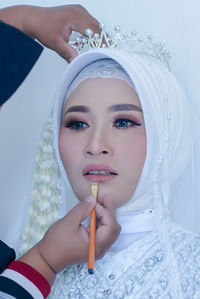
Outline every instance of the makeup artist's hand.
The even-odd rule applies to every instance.
[[[76,53],[74,49],[68,44],[69,38],[72,31],[76,31],[85,34],[85,30],[88,28],[92,29],[94,33],[95,32],[100,33],[99,22],[89,14],[85,8],[80,5],[69,5],[53,7],[41,7],[25,5],[14,6],[5,8],[0,10],[0,20],[4,21],[4,22],[16,27],[27,34],[38,40],[45,46],[57,52],[61,56],[68,61],[76,57]]]
[[[102,257],[109,248],[115,241],[118,237],[121,230],[121,229],[120,225],[116,222],[116,214],[114,205],[112,199],[108,194],[101,199],[101,204],[97,202],[95,209],[96,209],[97,221],[96,226],[97,224],[96,237],[96,257],[98,258]]]
[[[38,243],[23,256],[19,260],[30,265],[43,275],[51,285],[53,283],[57,272],[59,272],[64,268],[72,264],[78,264],[87,261],[88,255],[89,234],[88,229],[81,224],[82,221],[87,218],[94,207],[97,201],[91,196],[81,202],[76,206],[64,217],[49,228],[42,240]],[[97,229],[96,236],[96,256],[97,258],[103,255],[116,239],[118,236],[120,231],[120,227],[116,222],[114,208],[110,199],[108,199],[103,205],[97,204],[96,207],[97,214],[100,219]]]

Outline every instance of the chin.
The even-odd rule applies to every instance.
[[[79,201],[81,201],[85,199],[89,196],[91,195],[90,186],[85,187],[80,189],[73,188],[73,190],[75,194]]]

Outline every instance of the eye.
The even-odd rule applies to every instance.
[[[134,121],[130,119],[124,118],[120,118],[116,119],[113,123],[114,127],[119,128],[126,128],[136,126],[141,126],[141,124]]]
[[[71,120],[73,121],[69,121],[64,123],[64,127],[66,127],[72,130],[76,130],[78,131],[83,130],[88,127],[89,127],[88,124],[85,123],[85,122],[77,120]]]

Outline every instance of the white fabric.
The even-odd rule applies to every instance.
[[[122,229],[120,233],[121,234],[139,233],[142,232],[149,232],[154,230],[156,226],[156,220],[155,220],[157,216],[155,211],[153,209],[151,210],[138,211],[137,213],[119,214],[117,216],[117,221],[120,225]]]
[[[156,220],[157,216],[155,210],[151,209],[153,210],[149,210],[139,211],[135,213],[122,214],[118,214],[117,217],[117,221],[120,225],[121,226],[121,230],[120,234],[118,238],[109,250],[109,252],[116,253],[128,247],[132,244],[140,239],[142,239],[147,234],[151,232],[156,231],[156,226],[157,222]]]
[[[173,246],[176,258],[178,261],[178,268],[180,275],[180,279],[183,291],[183,295],[177,294],[174,285],[174,275],[171,279],[170,267],[166,260],[166,253],[161,246],[162,242],[162,238],[159,234],[149,233],[141,239],[129,245],[121,251],[113,253],[110,249],[103,258],[95,261],[95,271],[93,275],[88,275],[87,264],[71,266],[63,273],[59,277],[57,282],[58,286],[52,289],[51,299],[65,298],[88,299],[94,298],[125,299],[156,299],[200,299],[199,279],[200,255],[200,239],[193,233],[187,231],[172,223],[168,222],[168,225],[170,237],[173,241]],[[191,255],[191,248],[195,250]]]
[[[198,202],[199,196],[199,186],[195,174],[200,172],[200,162],[195,150],[199,148],[199,126],[194,125],[195,120],[195,115],[192,111],[189,104],[186,99],[182,89],[174,77],[160,62],[155,59],[148,57],[136,55],[130,55],[117,50],[103,49],[98,49],[81,55],[69,66],[65,73],[56,97],[53,116],[54,142],[57,159],[63,176],[66,182],[67,177],[59,155],[58,144],[58,135],[60,128],[62,113],[63,102],[65,98],[67,90],[73,79],[84,67],[93,62],[100,59],[110,58],[119,63],[122,68],[126,71],[132,81],[141,102],[144,116],[147,138],[147,154],[142,174],[135,192],[131,200],[126,204],[118,209],[117,215],[120,215],[152,208],[152,200],[157,214],[156,221],[157,221],[156,230],[161,232],[161,242],[167,252],[167,264],[170,265],[169,270],[173,278],[172,282],[174,293],[182,299],[183,293],[180,282],[180,275],[169,237],[168,230],[165,220],[168,214],[168,205],[170,200],[175,200],[177,195]],[[135,239],[134,226],[130,218],[127,223],[130,225],[130,234],[127,234],[126,239],[128,245],[128,240]],[[145,225],[141,224],[141,232],[145,234]],[[119,248],[115,248],[114,252],[117,253]]]
[[[6,269],[1,275],[10,279],[14,281],[21,286],[28,292],[29,292],[31,296],[35,299],[44,299],[44,297],[38,288],[28,279],[23,275],[16,271],[10,269]]]

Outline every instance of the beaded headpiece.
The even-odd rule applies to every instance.
[[[126,33],[122,33],[119,26],[115,26],[114,31],[109,33],[105,31],[105,27],[103,23],[100,23],[99,27],[102,29],[101,34],[95,33],[90,29],[86,29],[85,36],[81,35],[82,34],[73,33],[69,42],[70,45],[75,49],[78,54],[80,54],[92,49],[99,48],[115,48],[120,49],[128,53],[140,54],[145,55],[151,56],[158,59],[166,65],[169,70],[170,70],[169,60],[171,56],[168,50],[164,49],[165,45],[164,43],[160,43],[154,42],[152,35],[147,36],[146,40],[142,38],[138,37],[137,32],[133,31],[130,34]]]

